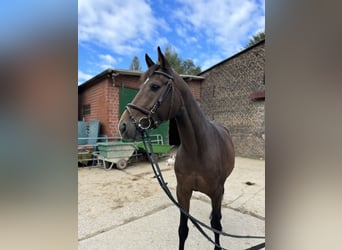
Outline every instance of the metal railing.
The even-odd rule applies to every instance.
[[[113,142],[124,143],[128,141],[124,141],[122,137],[116,137],[100,136],[98,137],[78,137],[78,142],[81,141],[85,141],[92,140],[96,141],[95,143],[91,144],[78,144],[78,163],[85,165],[88,165],[89,162],[93,160],[92,165],[94,165],[95,161],[99,166],[99,162],[97,159],[99,152],[97,148],[98,143],[104,143]],[[152,144],[158,144],[163,145],[164,143],[162,135],[158,134],[154,135],[150,135]],[[135,143],[142,143],[142,140],[137,140],[139,141],[135,141]]]

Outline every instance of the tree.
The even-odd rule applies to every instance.
[[[141,71],[141,67],[140,65],[139,58],[137,56],[133,56],[135,57],[133,58],[129,68],[129,70],[136,71]]]
[[[182,65],[184,70],[184,74],[192,75],[196,75],[200,73],[201,72],[201,68],[199,66],[195,66],[195,65],[192,60],[188,59],[182,62]]]
[[[197,75],[201,72],[201,68],[199,66],[195,66],[194,62],[190,59],[183,60],[183,59],[179,57],[177,53],[173,50],[171,46],[167,46],[169,47],[166,47],[164,55],[167,60],[175,71],[179,74]]]
[[[259,42],[260,41],[265,39],[265,32],[263,31],[261,32],[260,32],[255,35],[250,39],[249,40],[248,44],[244,47],[247,48]]]

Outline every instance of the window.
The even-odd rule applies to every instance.
[[[255,91],[257,92],[253,92],[250,96],[253,101],[259,101],[263,100],[264,102],[265,98],[265,91]]]
[[[90,115],[90,104],[85,104],[87,105],[83,105],[82,110],[82,114],[83,116]]]

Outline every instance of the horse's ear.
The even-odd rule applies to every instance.
[[[165,69],[170,70],[171,68],[168,62],[165,57],[161,51],[160,47],[158,45],[158,60],[161,67]]]
[[[145,54],[145,59],[146,63],[149,68],[153,65],[155,64],[152,59],[147,55],[149,54]]]

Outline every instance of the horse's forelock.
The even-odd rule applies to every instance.
[[[146,79],[150,78],[153,74],[154,72],[159,70],[163,68],[159,65],[161,64],[155,64],[150,67],[142,74],[140,78],[140,82],[143,83],[147,80]],[[160,70],[167,74],[172,76],[174,75],[174,71],[172,69],[168,70],[166,69],[162,69],[164,70]]]
[[[146,79],[151,76],[152,73],[159,68],[159,65],[157,64],[155,64],[150,67],[141,75],[140,80],[141,83],[145,82]]]

